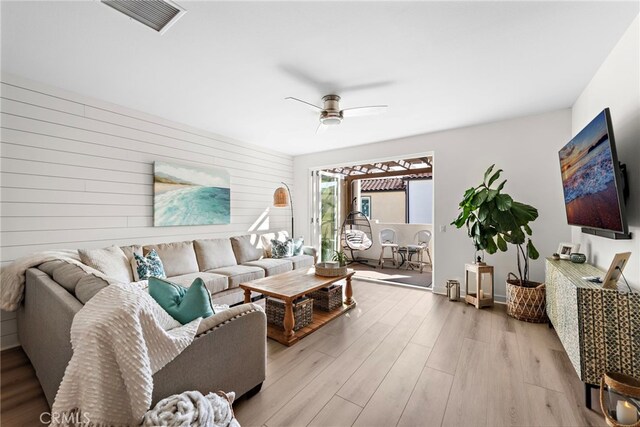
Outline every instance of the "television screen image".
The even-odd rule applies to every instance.
[[[621,233],[626,232],[623,219],[623,206],[621,202],[621,193],[618,188],[619,182],[619,176],[617,158],[610,123],[609,110],[605,109],[595,118],[563,148],[559,151],[560,163],[568,224],[596,229],[608,230]]]

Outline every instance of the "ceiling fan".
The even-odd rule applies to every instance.
[[[339,125],[345,117],[353,117],[378,114],[384,111],[389,106],[385,105],[379,105],[356,107],[341,109],[339,106],[340,96],[332,94],[322,97],[323,107],[321,107],[294,97],[287,97],[286,100],[293,100],[305,104],[320,113],[319,120],[320,122],[315,133],[322,133],[330,126]]]

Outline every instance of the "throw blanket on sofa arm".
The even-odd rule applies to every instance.
[[[81,262],[77,250],[58,250],[56,251],[46,251],[33,254],[20,258],[0,270],[0,308],[7,311],[14,311],[18,309],[23,297],[26,278],[26,270],[30,268],[35,267],[49,261],[59,260],[76,265],[89,274],[92,274],[104,280],[110,284],[121,283],[86,265]]]
[[[71,329],[72,356],[57,394],[52,409],[53,414],[61,414],[53,420],[80,420],[91,426],[139,425],[152,402],[153,380],[152,375],[172,360],[192,342],[201,320],[197,319],[185,325],[167,331],[161,326],[176,322],[143,290],[134,284],[122,284],[116,283],[99,291],[74,317]]]

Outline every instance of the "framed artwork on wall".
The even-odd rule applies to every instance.
[[[172,226],[195,225],[230,224],[230,175],[225,169],[198,167],[161,162],[154,162],[154,226]]]
[[[371,202],[371,196],[361,196],[361,204],[360,211],[368,218],[366,219],[371,219],[371,207],[372,209]]]

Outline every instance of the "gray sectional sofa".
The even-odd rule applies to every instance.
[[[315,262],[315,249],[303,247],[304,254],[284,259],[269,259],[268,241],[274,237],[283,237],[283,233],[262,236],[250,235],[219,239],[207,239],[149,245],[134,245],[121,248],[129,259],[134,252],[143,253],[155,249],[163,262],[168,280],[188,287],[197,276],[203,279],[212,296],[212,303],[233,305],[230,309],[203,320],[193,343],[177,357],[154,375],[153,404],[166,396],[188,390],[198,390],[204,393],[218,390],[235,391],[238,396],[258,392],[265,377],[266,345],[266,317],[261,308],[254,304],[243,304],[243,292],[240,283],[297,269],[313,266]],[[72,354],[70,330],[74,315],[98,292],[109,283],[71,264],[58,260],[44,263],[27,271],[24,302],[18,312],[18,334],[22,347],[32,362],[49,404],[53,403],[58,388]]]

